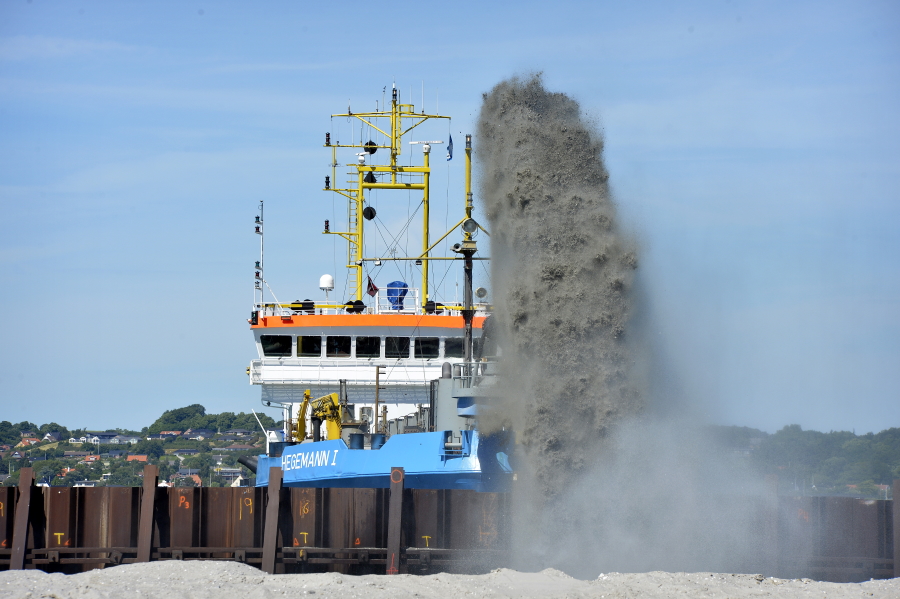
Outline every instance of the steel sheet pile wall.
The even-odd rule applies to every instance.
[[[894,552],[897,522],[894,518],[892,501],[880,500],[867,500],[836,497],[782,497],[779,503],[777,549],[780,576],[817,578],[840,582],[864,581],[873,578],[890,578],[894,576]]]
[[[478,573],[505,564],[509,504],[507,495],[462,491],[403,489],[403,469],[395,469],[396,478],[391,489],[338,489],[282,488],[279,469],[270,471],[270,488],[158,488],[155,466],[146,467],[144,488],[90,488],[34,487],[31,469],[22,469],[19,488],[0,487],[0,569],[39,568],[50,571],[75,572],[115,564],[168,559],[226,559],[253,564],[269,572],[312,572],[381,573],[449,571]],[[783,577],[806,577],[843,582],[894,577],[894,549],[900,545],[900,513],[893,512],[893,502],[833,497],[772,497],[758,508],[759,522],[769,542],[751,566],[756,572]],[[900,481],[894,481],[894,494],[900,493]]]
[[[13,537],[15,505],[17,494],[17,489],[12,487],[0,487],[0,567],[8,565],[10,557]]]
[[[22,469],[20,488],[0,487],[0,568],[32,568],[71,573],[109,565],[171,559],[224,559],[250,563],[271,572],[312,572],[383,573],[391,569],[388,559],[388,538],[394,529],[399,547],[394,558],[394,572],[481,571],[502,565],[506,498],[502,495],[459,491],[412,490],[397,486],[399,518],[389,518],[391,489],[342,489],[280,488],[280,472],[273,473],[271,488],[157,488],[156,468],[146,467],[144,488],[90,488],[34,487],[31,469]]]

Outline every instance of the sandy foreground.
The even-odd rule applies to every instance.
[[[738,598],[748,597],[845,598],[867,597],[900,598],[900,578],[844,584],[811,581],[807,579],[789,580],[742,574],[678,573],[655,572],[638,574],[609,573],[589,581],[579,580],[552,569],[530,574],[502,568],[485,575],[439,574],[435,575],[353,576],[332,573],[312,574],[268,575],[251,566],[229,562],[190,562],[168,561],[120,566],[73,575],[49,574],[35,570],[0,572],[0,597],[37,599],[152,598],[182,597],[196,599],[232,597],[249,599],[312,595],[320,599],[338,597],[393,598],[397,597],[424,598],[495,597],[525,598],[533,597],[638,598],[689,597]]]

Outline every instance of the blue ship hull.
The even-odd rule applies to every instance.
[[[379,450],[350,450],[343,440],[329,440],[286,447],[281,457],[259,456],[256,486],[268,486],[269,467],[282,468],[284,486],[295,487],[386,488],[390,487],[390,472],[393,467],[404,467],[404,483],[407,488],[432,489],[465,489],[483,492],[502,492],[507,490],[513,473],[509,463],[509,441],[506,435],[483,436],[475,430],[462,432],[462,447],[455,450],[445,449],[446,431],[392,435]]]

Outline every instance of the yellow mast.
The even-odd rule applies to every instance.
[[[428,259],[429,247],[429,228],[430,224],[429,215],[430,164],[430,144],[426,143],[423,148],[423,160],[425,170],[423,176],[424,187],[423,194],[423,251],[421,256],[422,270],[422,297],[421,301],[423,310],[428,300],[429,295],[428,290],[428,275],[429,263]]]
[[[364,213],[367,190],[380,189],[409,190],[422,190],[423,226],[422,253],[418,257],[402,258],[422,262],[421,304],[418,309],[424,310],[429,297],[429,263],[431,250],[466,220],[471,219],[472,207],[471,180],[471,135],[466,135],[466,157],[465,166],[466,188],[466,216],[432,244],[430,240],[430,156],[431,146],[429,142],[410,142],[423,144],[423,167],[401,166],[397,161],[402,152],[402,138],[426,120],[438,118],[449,120],[449,116],[416,113],[412,104],[401,104],[398,100],[398,90],[394,88],[392,94],[390,110],[358,113],[333,114],[332,117],[354,118],[368,125],[389,139],[390,145],[386,146],[368,142],[348,145],[330,143],[330,133],[326,134],[326,146],[332,149],[332,177],[326,177],[325,189],[345,196],[348,200],[348,231],[331,231],[327,220],[324,233],[339,235],[348,241],[348,267],[352,272],[352,296],[361,301],[365,288],[363,281],[363,263],[374,258],[365,258],[363,254]],[[357,164],[346,165],[357,169],[351,187],[342,188],[338,186],[336,169],[337,165],[336,148],[359,148]],[[373,155],[379,148],[391,151],[388,165],[366,165],[367,156]],[[378,182],[374,174],[390,174],[389,182]],[[390,126],[387,131],[378,126],[379,119],[389,119]],[[404,182],[399,176],[411,175],[421,182]],[[471,233],[466,231],[465,240],[471,240]]]

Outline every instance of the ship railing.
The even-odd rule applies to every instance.
[[[251,361],[250,366],[248,372],[250,379],[251,384],[262,384],[262,360],[257,359]]]
[[[453,378],[456,382],[456,385],[461,388],[470,388],[479,384],[483,383],[486,378],[497,376],[498,364],[496,361],[489,359],[476,362],[464,362],[453,364]]]
[[[261,317],[278,317],[287,318],[309,314],[324,315],[346,314],[352,306],[348,304],[326,303],[317,303],[310,300],[301,302],[287,303],[255,303],[253,309]],[[372,305],[365,306],[360,313],[365,314],[419,314],[423,312],[418,289],[411,289],[409,294],[404,298],[401,308],[392,303],[386,294],[386,290],[379,290],[372,301]],[[462,305],[455,303],[446,303],[435,301],[432,314],[452,316],[462,316]],[[490,304],[484,303],[479,303],[474,306],[476,310],[476,316],[487,316],[491,310]]]
[[[409,288],[404,297],[399,299],[391,298],[388,295],[388,289],[380,288],[374,297],[373,313],[378,314],[415,314],[421,312],[420,293],[418,288]]]
[[[443,361],[439,359],[422,359],[380,360],[365,358],[270,358],[252,359],[249,368],[250,384],[274,383],[291,384],[305,383],[310,384],[331,384],[340,380],[346,380],[351,384],[375,385],[375,364],[381,364],[387,366],[390,373],[382,375],[381,383],[391,385],[424,385],[423,372],[430,372],[434,377],[439,376]],[[298,369],[291,374],[280,368],[285,366]],[[276,371],[270,371],[264,376],[265,367],[275,367]]]
[[[258,303],[254,305],[254,309],[261,316],[287,317],[306,314],[344,314],[355,307],[350,304],[336,303],[320,303],[310,300],[304,300],[290,303]],[[420,293],[418,288],[410,288],[402,299],[389,298],[387,289],[378,289],[375,295],[371,300],[366,296],[366,300],[370,301],[372,305],[367,305],[358,313],[373,314],[415,314],[421,312]]]

